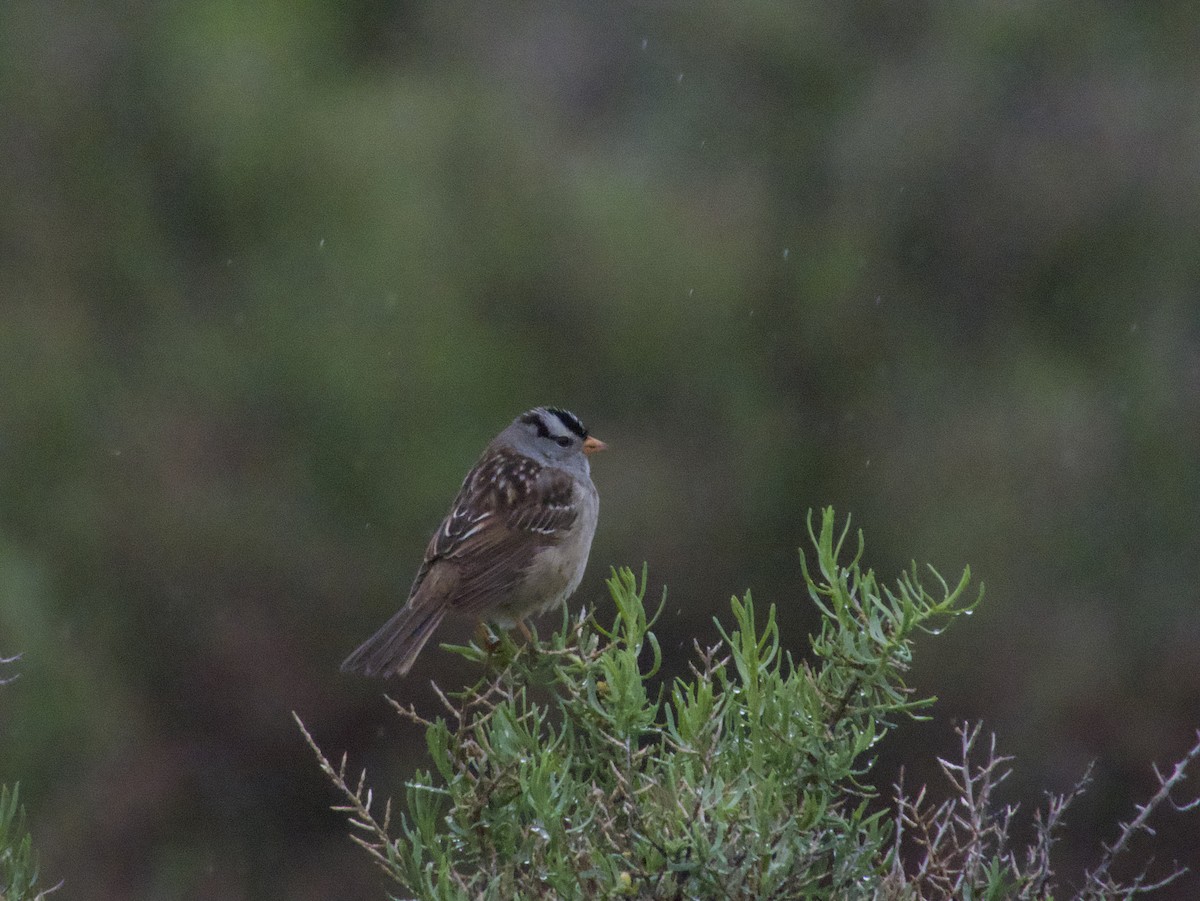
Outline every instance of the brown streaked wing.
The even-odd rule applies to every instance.
[[[493,481],[502,457],[494,451],[485,454],[466,476],[448,514],[439,525],[428,543],[423,560],[410,589],[409,600],[416,596],[430,569],[441,560],[457,555],[458,549],[478,525],[495,514],[495,499],[486,489]]]
[[[494,468],[504,463],[501,455],[485,457],[467,479],[452,510],[431,541],[423,564],[410,594],[415,594],[430,567],[440,562],[458,567],[457,591],[445,603],[459,612],[484,616],[516,587],[536,552],[561,540],[562,531],[570,526],[578,515],[572,503],[573,483],[568,475],[524,461],[530,477],[527,481],[511,480],[501,489]]]

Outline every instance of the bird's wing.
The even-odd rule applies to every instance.
[[[454,568],[453,590],[443,603],[457,612],[482,616],[512,593],[536,553],[559,542],[577,518],[573,481],[568,474],[544,467],[524,457],[514,473],[512,457],[494,453],[485,456],[466,478],[451,510],[431,540],[410,594],[410,603],[415,603],[432,570],[445,567]]]

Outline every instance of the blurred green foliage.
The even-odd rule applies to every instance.
[[[937,682],[948,717],[981,717],[1011,742],[1028,782],[1009,785],[1017,799],[1069,784],[1097,757],[1094,823],[1110,822],[1145,792],[1145,760],[1174,758],[1189,745],[1200,702],[1197,512],[1200,508],[1200,169],[1196,156],[1199,15],[1189,5],[708,2],[684,5],[139,2],[113,7],[68,0],[0,4],[0,657],[24,651],[21,680],[1,696],[0,781],[20,779],[44,871],[79,898],[296,898],[367,894],[333,818],[314,808],[300,748],[286,713],[297,708],[318,736],[372,755],[417,738],[385,724],[377,687],[338,676],[335,665],[403,596],[425,541],[483,443],[521,410],[542,402],[568,405],[614,448],[594,469],[604,505],[593,560],[647,559],[673,593],[659,630],[669,673],[696,637],[712,639],[712,605],[750,584],[768,601],[802,590],[795,558],[805,508],[832,501],[872,533],[882,568],[970,559],[993,591],[988,611],[941,645],[913,678]],[[431,704],[424,676],[448,674],[455,663],[437,652],[398,692]],[[779,620],[785,645],[799,647],[810,622],[798,614]],[[1183,838],[1162,853],[1200,864]],[[593,573],[580,600],[603,597]]]

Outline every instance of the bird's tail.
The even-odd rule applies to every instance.
[[[353,652],[341,665],[341,670],[373,677],[403,676],[408,673],[420,652],[444,618],[445,610],[435,605],[415,605],[408,603],[381,627],[376,633]]]

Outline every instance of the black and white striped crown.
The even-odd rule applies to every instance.
[[[539,407],[526,412],[520,417],[519,421],[534,426],[539,437],[550,438],[566,437],[572,435],[582,440],[589,438],[587,429],[576,415],[564,409],[552,407]]]

